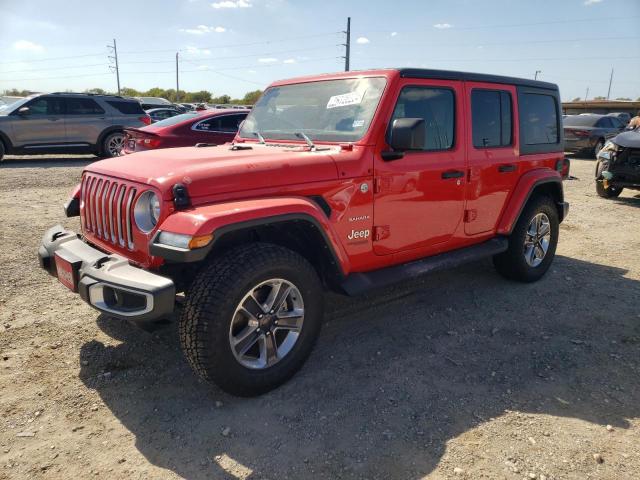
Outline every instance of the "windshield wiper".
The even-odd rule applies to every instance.
[[[258,131],[253,131],[255,132],[251,132],[258,138],[260,144],[266,144],[266,142],[264,138],[260,132]]]
[[[294,133],[296,137],[304,139],[311,151],[315,151],[316,147],[312,140],[303,132],[296,132]]]

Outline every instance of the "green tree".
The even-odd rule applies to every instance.
[[[90,93],[94,94],[103,95],[109,94],[110,93],[101,88],[90,88],[92,89],[87,89],[86,88],[85,93]]]
[[[256,103],[256,102],[262,94],[262,90],[257,90],[246,93],[242,100],[241,104],[252,105]]]
[[[606,97],[602,96],[597,96],[592,99],[593,100],[597,101],[602,100],[606,100]]]
[[[577,98],[573,98],[572,101],[572,102],[576,102],[581,101],[581,97],[575,97]]]
[[[211,103],[218,104],[227,104],[231,103],[231,98],[230,96],[225,94],[211,99]]]
[[[614,100],[621,101],[631,101],[632,99],[628,97],[619,97]]]
[[[122,89],[121,87],[121,95],[124,96],[137,97],[142,96],[140,92],[138,90],[131,88],[127,87],[123,87]]]

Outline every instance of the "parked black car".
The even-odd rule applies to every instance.
[[[630,114],[626,112],[612,112],[607,114],[607,116],[611,116],[616,118],[621,121],[624,125],[627,125],[631,119],[632,118],[631,114]]]
[[[599,196],[606,198],[613,198],[618,197],[624,188],[640,190],[640,128],[619,134],[605,145],[598,154],[595,177],[596,181],[596,190]]]
[[[145,112],[151,117],[152,122],[160,121],[183,113],[173,108],[153,108],[155,109],[150,109]]]
[[[596,156],[600,150],[604,147],[605,143],[623,130],[625,126],[617,117],[593,114],[583,115],[572,115],[563,119],[564,135],[564,151],[576,153],[589,151],[591,155]]]

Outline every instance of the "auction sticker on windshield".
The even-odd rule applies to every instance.
[[[357,91],[339,95],[331,96],[327,104],[326,108],[328,109],[346,106],[360,104],[364,95],[365,91],[364,90],[359,92]]]

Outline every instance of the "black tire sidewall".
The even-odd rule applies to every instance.
[[[3,159],[5,154],[5,148],[4,144],[2,140],[0,140],[0,163]]]

